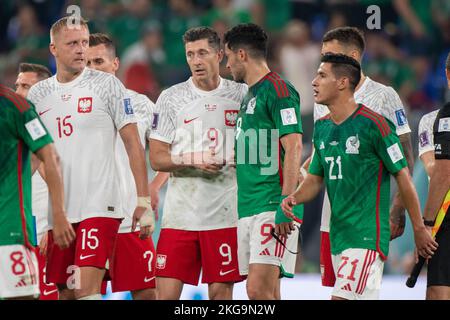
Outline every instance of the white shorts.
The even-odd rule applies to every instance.
[[[321,220],[320,231],[325,232],[329,232],[330,221],[331,215],[331,207],[327,191],[325,190],[323,201],[322,211]]]
[[[29,250],[23,245],[16,244],[14,245],[10,245],[0,246],[0,298],[17,298],[30,296],[39,297],[39,288],[38,265],[37,258],[34,251]]]
[[[299,227],[302,225],[294,220],[295,229],[291,233],[288,238],[286,242],[286,248],[283,255],[281,265],[281,272],[283,277],[292,278],[294,277],[295,273],[296,260],[300,253],[299,254],[295,254],[299,249],[299,240],[300,232]],[[287,251],[288,248],[291,252]]]
[[[332,256],[333,267],[335,271],[336,281],[332,294],[334,296],[350,300],[378,300],[382,279],[384,263],[381,259],[377,251],[366,249],[346,249],[340,254]]]
[[[272,237],[271,230],[275,225],[275,211],[268,211],[249,217],[242,218],[238,220],[238,262],[240,275],[248,275],[249,265],[256,263],[282,266],[286,273],[294,273],[296,256],[287,252],[285,248],[282,244]],[[279,238],[291,251],[297,251],[298,239],[298,228],[296,232],[291,234],[287,240],[284,236]],[[282,259],[286,255],[286,260]]]

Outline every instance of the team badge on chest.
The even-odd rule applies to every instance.
[[[92,110],[92,97],[83,97],[78,99],[78,113],[90,113]]]
[[[346,144],[346,151],[344,151],[348,154],[359,154],[359,150],[360,142],[358,138],[358,135],[354,136],[351,136],[347,139]]]
[[[232,127],[236,126],[236,122],[238,113],[238,110],[225,110],[225,115],[224,113],[225,119],[225,125],[228,126]]]

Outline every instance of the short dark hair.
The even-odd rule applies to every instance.
[[[235,51],[240,48],[244,48],[249,51],[250,55],[255,58],[267,58],[267,49],[268,37],[265,31],[259,26],[255,24],[251,23],[246,24],[240,24],[234,27],[225,33],[224,38],[224,42],[230,50]]]
[[[194,41],[206,39],[207,40],[209,45],[217,50],[220,50],[220,46],[221,42],[220,38],[217,32],[211,28],[202,26],[201,27],[197,27],[191,28],[186,31],[183,36],[183,40],[184,44],[188,43],[189,42],[194,42]]]
[[[47,79],[48,78],[52,76],[52,75],[49,69],[43,65],[30,63],[20,63],[19,68],[19,73],[29,72],[33,72],[37,74],[37,77],[41,80]]]
[[[445,65],[446,69],[450,71],[450,52],[449,52],[446,59],[446,63]]]
[[[351,27],[345,26],[347,27],[341,27],[333,29],[327,32],[323,37],[322,41],[323,43],[333,41],[331,40],[336,40],[341,43],[345,46],[352,46],[356,47],[361,54],[364,52],[365,46],[364,34],[361,30],[355,27]]]
[[[332,63],[332,71],[337,78],[343,77],[347,77],[349,80],[351,88],[353,92],[360,81],[361,77],[361,67],[358,61],[350,57],[343,54],[335,54],[327,53],[321,57],[321,62],[326,63]]]
[[[116,56],[116,49],[113,40],[107,34],[101,33],[95,33],[90,35],[89,40],[89,46],[92,47],[97,46],[103,44],[112,53],[115,58]]]

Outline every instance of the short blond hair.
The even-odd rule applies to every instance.
[[[50,29],[50,35],[51,41],[53,44],[53,40],[56,35],[64,28],[69,26],[76,25],[76,27],[80,26],[85,27],[89,32],[88,21],[81,17],[72,16],[72,15],[70,16],[66,16],[61,18],[54,23]]]

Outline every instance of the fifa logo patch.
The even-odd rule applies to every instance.
[[[400,109],[395,111],[396,119],[399,126],[403,126],[403,125],[407,124],[407,119],[405,113],[403,109]]]
[[[419,142],[421,147],[425,147],[425,146],[430,144],[430,142],[428,138],[428,136],[426,131],[425,131],[421,133],[420,132],[419,138]]]
[[[134,113],[133,110],[131,103],[131,102],[130,98],[126,98],[122,101],[124,101],[124,109],[126,114],[129,115],[133,114]]]
[[[358,137],[358,135],[354,136],[350,136],[347,140],[346,143],[346,151],[344,151],[348,154],[359,154],[359,149],[360,143]]]
[[[92,97],[83,97],[78,99],[78,113],[90,113],[92,110]]]
[[[166,265],[166,261],[167,257],[166,255],[158,254],[157,255],[156,268],[160,269],[164,269]]]
[[[159,118],[159,113],[153,113],[153,119],[151,127],[151,129],[155,130],[158,126]]]
[[[238,114],[238,110],[225,110],[224,113],[225,111],[224,117],[225,115],[225,125],[228,126],[232,127],[236,126],[236,123]]]

